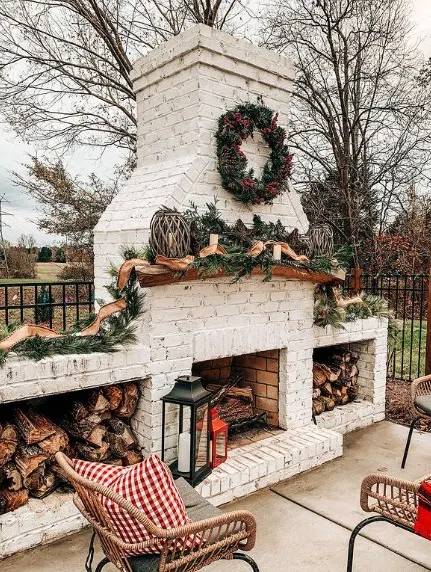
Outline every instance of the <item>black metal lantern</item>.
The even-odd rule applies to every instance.
[[[178,442],[177,459],[169,465],[174,477],[183,477],[194,487],[211,473],[210,462],[210,433],[209,406],[212,396],[210,392],[206,391],[202,385],[200,377],[192,376],[181,376],[175,380],[175,384],[170,393],[162,397],[163,404],[162,417],[162,460],[165,459],[166,430],[168,425],[172,429],[171,420],[167,420],[166,411],[168,404],[178,405]]]

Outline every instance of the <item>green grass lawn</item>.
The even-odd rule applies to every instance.
[[[395,351],[395,376],[401,378],[408,379],[410,374],[410,362],[411,364],[411,375],[412,379],[425,374],[425,354],[427,327],[426,320],[422,320],[422,329],[421,329],[419,320],[406,320],[404,324],[401,320],[397,320],[400,330],[397,339]],[[393,357],[389,365],[389,373],[391,376],[393,369]],[[404,331],[404,343],[403,340],[403,329]]]

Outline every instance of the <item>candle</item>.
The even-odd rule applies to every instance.
[[[178,446],[178,472],[189,473],[190,471],[190,433],[184,432],[179,435]]]
[[[279,261],[281,261],[281,245],[279,244],[274,244],[273,255],[274,260]]]
[[[210,238],[209,245],[217,245],[218,243],[218,238],[219,238],[218,234],[210,234]]]
[[[168,233],[168,245],[170,249],[172,248],[174,240],[173,234],[172,233]]]

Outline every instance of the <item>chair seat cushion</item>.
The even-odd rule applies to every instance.
[[[183,500],[189,517],[195,522],[204,519],[218,516],[222,511],[203,498],[189,483],[182,478],[178,478],[175,482]],[[136,556],[128,559],[133,572],[157,572],[160,558],[153,556]]]
[[[415,405],[421,410],[425,413],[431,415],[431,395],[425,395],[421,396],[416,396],[415,401]]]
[[[154,455],[135,465],[124,467],[103,464],[74,459],[74,470],[83,477],[107,487],[129,501],[140,510],[157,526],[164,529],[169,529],[185,525],[191,521],[186,512],[185,504],[168,468],[158,457]],[[131,544],[140,543],[155,538],[143,524],[139,522],[123,508],[107,497],[101,495],[101,503],[108,514],[119,537],[125,542]],[[138,551],[130,551],[127,555],[160,553],[163,548],[162,542],[154,541],[153,545]],[[196,538],[187,537],[179,542],[184,543],[185,549],[191,549],[197,542]]]

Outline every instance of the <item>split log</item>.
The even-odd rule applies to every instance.
[[[137,444],[137,440],[130,427],[130,426],[125,423],[119,419],[113,418],[108,421],[109,426],[114,434],[118,435],[123,439],[129,449],[130,448]]]
[[[72,419],[77,422],[81,421],[86,418],[90,415],[90,413],[86,407],[80,401],[76,400],[77,401],[73,401],[70,407],[69,414]]]
[[[315,387],[319,387],[326,382],[326,375],[324,371],[320,368],[319,364],[315,363],[313,363],[313,384]]]
[[[0,515],[11,511],[15,510],[24,505],[28,502],[28,492],[25,488],[18,491],[11,491],[7,490],[0,490]]]
[[[105,397],[109,402],[109,408],[111,411],[116,410],[120,406],[123,396],[123,391],[121,387],[117,385],[113,385],[111,386],[107,386],[103,388],[103,393]]]
[[[107,427],[104,426],[99,424],[94,427],[91,432],[87,435],[85,439],[90,443],[97,446],[98,447],[102,447],[103,445],[103,440],[107,431]]]
[[[64,430],[57,426],[56,432],[52,435],[43,440],[38,443],[39,447],[46,453],[50,455],[55,455],[58,451],[66,449],[69,443],[68,435]]]
[[[315,363],[314,365],[325,375],[326,379],[327,380],[331,382],[337,381],[340,374],[340,370],[339,368],[331,367],[327,365],[320,363]]]
[[[109,409],[109,401],[105,397],[101,389],[95,389],[97,390],[92,390],[89,394],[85,405],[88,410],[92,413],[99,413],[104,412]]]
[[[322,398],[320,397],[319,397],[312,400],[312,408],[313,414],[317,416],[324,412],[325,408],[325,405]]]
[[[16,427],[12,424],[9,423],[3,426],[0,426],[0,467],[6,464],[12,457],[17,449],[18,437],[17,431]]]
[[[11,491],[18,491],[23,488],[23,480],[21,475],[16,465],[12,460],[3,466],[4,477],[6,484],[7,489]]]
[[[111,411],[109,410],[107,410],[107,411],[99,413],[98,415],[100,418],[102,422],[111,419],[113,416]]]
[[[211,401],[211,407],[216,407],[223,400],[225,396],[231,389],[242,381],[244,377],[243,373],[238,371],[228,379],[226,383],[221,385],[211,384],[207,384],[206,389],[214,394]]]
[[[18,447],[14,458],[17,466],[22,476],[25,478],[33,472],[38,466],[49,458],[49,455],[45,452],[37,445],[29,445],[23,444]]]
[[[324,396],[331,397],[333,394],[333,385],[328,381],[321,385],[320,388],[322,396]]]
[[[334,400],[330,397],[322,397],[322,398],[325,408],[326,411],[332,411],[335,407],[336,404]]]
[[[126,466],[133,465],[139,463],[143,461],[143,456],[141,452],[140,451],[132,450],[127,450],[123,458],[123,464]]]
[[[122,385],[123,393],[122,400],[120,405],[115,411],[115,415],[121,418],[130,418],[134,413],[136,409],[139,397],[139,392],[137,384],[133,382],[130,382]]]
[[[31,496],[41,499],[47,496],[53,492],[57,488],[59,484],[59,480],[56,474],[53,471],[47,470],[43,476],[41,482],[38,487],[33,488],[31,491]]]
[[[110,454],[110,447],[109,443],[103,443],[101,447],[95,447],[90,445],[86,443],[76,442],[74,445],[78,454],[81,459],[90,461],[101,462],[108,458]]]
[[[31,408],[26,409],[22,408],[16,408],[14,411],[14,419],[19,431],[27,445],[30,445],[38,442],[52,435],[56,432],[56,426],[45,417],[41,415]]]
[[[31,491],[36,490],[43,486],[43,482],[45,471],[45,464],[42,463],[33,471],[27,476],[23,480],[25,488]]]
[[[85,440],[87,437],[93,430],[102,421],[99,415],[94,414],[76,423],[73,422],[68,419],[64,420],[61,424],[65,431],[70,435],[75,438]]]

